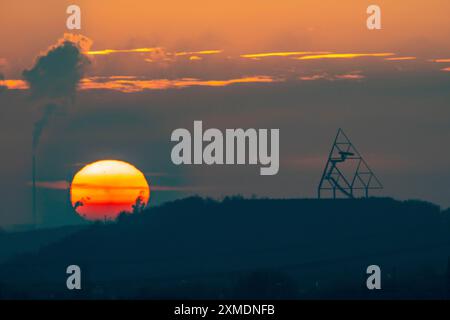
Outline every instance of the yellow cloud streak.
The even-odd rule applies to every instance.
[[[414,60],[418,59],[415,57],[394,57],[390,58],[386,58],[385,60],[390,61],[401,61]]]
[[[9,80],[0,80],[0,86],[6,86],[8,89],[13,90],[24,90],[29,88],[29,86],[26,81],[20,80],[16,80],[13,79]]]
[[[321,52],[301,51],[294,51],[290,52],[270,52],[264,53],[246,54],[240,55],[240,57],[245,58],[255,59],[267,57],[284,57],[302,55],[320,55],[329,54],[332,52]]]
[[[448,58],[444,59],[439,59],[431,60],[432,62],[441,63],[450,63],[450,58],[446,59]]]
[[[85,52],[85,54],[90,55],[107,55],[115,53],[148,53],[155,52],[162,49],[161,48],[157,47],[153,48],[146,48],[126,49],[109,49],[94,51],[89,51]]]
[[[90,55],[108,55],[116,53],[151,53],[160,51],[164,51],[164,48],[160,47],[152,47],[150,48],[146,48],[124,49],[108,49],[93,51],[86,51],[85,54]],[[217,54],[223,52],[223,50],[202,50],[204,51],[181,52],[176,52],[172,54],[176,56],[199,55],[204,55]]]
[[[159,90],[175,88],[184,88],[194,86],[198,86],[221,87],[241,83],[268,83],[281,81],[268,76],[254,76],[252,77],[247,77],[223,80],[203,80],[192,78],[184,78],[171,80],[167,79],[141,80],[130,80],[128,79],[116,80],[108,78],[104,81],[97,81],[91,78],[86,78],[81,81],[80,88],[82,90],[103,89],[119,91],[125,93],[140,92],[146,90]]]
[[[393,53],[346,53],[344,54],[333,54],[313,55],[309,55],[301,57],[296,58],[296,59],[301,60],[306,60],[327,59],[350,59],[362,57],[384,57],[396,55]]]
[[[223,50],[204,50],[202,51],[183,52],[179,52],[175,53],[175,56],[179,56],[194,55],[203,55],[218,54],[223,52]]]

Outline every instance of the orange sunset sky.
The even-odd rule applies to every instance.
[[[416,58],[423,59],[450,59],[450,21],[448,17],[450,2],[444,0],[376,1],[353,0],[335,1],[328,0],[316,1],[289,0],[279,1],[258,0],[213,2],[204,0],[166,2],[139,0],[120,0],[74,1],[46,0],[37,2],[3,1],[0,5],[0,19],[2,23],[0,30],[2,71],[6,78],[16,79],[23,69],[31,64],[37,53],[41,52],[51,45],[65,33],[66,7],[75,2],[82,9],[82,28],[80,33],[90,38],[93,42],[92,50],[126,50],[142,48],[162,48],[164,53],[197,52],[215,50],[221,51],[221,58],[228,59],[262,53],[296,52],[301,51],[343,53],[395,53],[397,61]],[[124,54],[114,61],[114,70],[122,75],[134,75],[141,68],[135,57]],[[369,31],[366,27],[366,7],[374,2],[382,8],[382,31]],[[90,73],[97,75],[106,75],[105,61],[97,61]],[[204,58],[199,54],[186,57],[193,63]],[[148,54],[140,61],[154,62],[155,54]],[[146,52],[140,52],[141,58]]]
[[[103,159],[123,160],[139,168],[148,180],[152,191],[151,205],[195,194],[216,197],[239,194],[272,197],[314,197],[332,139],[338,128],[344,128],[385,186],[385,195],[403,199],[418,198],[449,206],[450,175],[448,168],[450,153],[446,147],[449,139],[450,63],[450,0],[290,0],[168,1],[130,0],[42,0],[38,1],[2,0],[0,4],[0,124],[4,138],[0,140],[2,155],[0,194],[12,199],[1,208],[0,224],[27,222],[30,210],[30,157],[33,129],[43,114],[45,102],[33,100],[23,72],[30,69],[64,39],[76,42],[89,63],[84,64],[71,105],[57,110],[44,128],[38,151],[38,212],[46,212],[49,222],[65,224],[71,214],[60,214],[68,205],[68,186],[76,173],[87,164]],[[170,160],[170,133],[177,128],[191,128],[194,120],[202,120],[207,128],[280,128],[280,173],[269,179],[260,178],[252,166],[206,168],[191,166],[175,166]],[[81,7],[81,30],[66,30],[67,7],[73,3]],[[371,4],[380,5],[382,30],[368,30],[366,9]]]

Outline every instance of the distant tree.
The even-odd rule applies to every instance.
[[[141,213],[145,208],[146,207],[146,203],[144,201],[143,195],[142,197],[141,195],[137,197],[134,205],[132,205],[132,213],[135,214]]]
[[[129,214],[129,212],[123,211],[117,216],[116,221],[119,223],[123,223],[127,221]]]
[[[226,196],[223,200],[224,203],[231,202],[235,202],[235,201],[239,202],[245,200],[245,197],[244,199],[243,195],[238,194],[236,195],[230,196]]]

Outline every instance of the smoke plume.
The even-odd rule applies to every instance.
[[[82,53],[87,50],[91,43],[89,39],[83,36],[66,34],[63,39],[59,40],[57,44],[49,48],[46,53],[38,57],[34,65],[31,69],[23,71],[23,77],[28,82],[31,92],[31,98],[45,105],[41,118],[35,122],[33,132],[32,149],[32,214],[34,225],[38,224],[36,205],[36,191],[37,163],[36,159],[37,149],[42,135],[51,117],[59,107],[64,107],[70,102],[74,100],[79,81],[83,78],[86,68],[89,64],[89,59]]]
[[[54,104],[49,104],[45,106],[44,111],[41,117],[38,121],[35,122],[33,132],[33,142],[32,140],[33,152],[37,147],[39,143],[40,138],[44,129],[49,121],[50,118],[58,106]]]
[[[39,56],[31,69],[23,71],[23,76],[29,85],[33,98],[37,99],[41,98],[48,99],[61,99],[74,98],[78,84],[83,77],[87,66],[89,65],[89,60],[83,53],[83,49],[86,45],[87,38],[82,36],[76,37],[67,35],[55,45],[51,47],[46,54]]]
[[[32,99],[37,101],[46,102],[42,116],[34,125],[33,136],[33,153],[36,150],[43,132],[49,121],[52,115],[58,107],[62,107],[73,101],[79,83],[85,73],[86,68],[89,64],[89,60],[82,52],[88,50],[92,42],[86,37],[79,35],[66,34],[57,44],[49,48],[46,53],[38,57],[34,65],[31,69],[23,71],[23,76],[29,85]]]

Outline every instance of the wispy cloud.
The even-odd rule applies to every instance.
[[[118,91],[126,93],[140,92],[146,90],[159,90],[177,88],[183,88],[195,86],[222,87],[234,84],[251,83],[268,83],[280,81],[281,80],[268,76],[257,75],[259,76],[244,77],[232,79],[220,80],[204,80],[193,78],[169,79],[123,79],[106,77],[102,79],[96,78],[86,78],[81,81],[80,90],[104,89]]]
[[[291,56],[312,55],[320,55],[329,54],[332,52],[327,52],[301,51],[289,51],[285,52],[273,52],[259,53],[243,54],[239,56],[243,58],[256,59],[270,57],[287,57]]]
[[[27,82],[23,80],[5,79],[7,80],[0,80],[0,86],[2,86],[6,87],[11,90],[24,90],[29,89],[29,86]]]
[[[443,59],[435,59],[431,60],[432,62],[441,63],[450,63],[450,58],[445,58]]]
[[[298,78],[303,81],[313,81],[327,79],[328,75],[324,74],[315,74],[311,75],[301,76]]]
[[[349,73],[351,74],[347,74],[335,75],[334,78],[340,80],[361,80],[367,78],[363,75],[358,73]]]
[[[178,56],[197,55],[205,55],[218,54],[223,52],[223,50],[202,50],[204,51],[199,51],[181,52],[177,52],[173,55]]]
[[[445,68],[441,69],[441,71],[448,72],[450,72],[450,67]]]
[[[361,71],[360,71],[349,72],[351,73],[333,75],[326,73],[322,73],[310,75],[303,76],[299,77],[300,80],[305,81],[311,81],[324,80],[328,81],[345,80],[361,80],[366,78],[362,73],[361,75]]]
[[[418,58],[411,56],[407,56],[405,57],[397,57],[385,58],[385,60],[390,61],[404,61],[415,60]]]
[[[153,47],[151,48],[145,48],[125,49],[108,49],[93,51],[89,51],[85,52],[85,54],[90,55],[108,55],[116,53],[148,53],[155,52],[163,49],[159,47]]]
[[[283,81],[283,79],[260,75],[244,77],[239,78],[220,80],[205,80],[194,78],[166,79],[144,79],[134,76],[113,76],[105,77],[97,76],[85,78],[80,81],[79,90],[109,90],[118,91],[126,93],[130,93],[139,92],[147,90],[159,90],[179,88],[184,88],[196,86],[215,87],[222,87],[235,84],[254,83],[270,83]],[[24,90],[29,89],[29,85],[24,80],[0,80],[0,85],[5,86],[9,89]]]
[[[396,55],[393,53],[339,53],[341,54],[336,53],[332,53],[332,54],[309,55],[296,58],[296,59],[301,60],[306,60],[327,59],[351,59],[365,57],[384,57]]]
[[[140,53],[156,53],[162,56],[171,56],[175,57],[184,56],[190,56],[209,55],[218,54],[223,52],[223,50],[216,50],[218,49],[210,50],[192,51],[170,52],[165,49],[166,48],[160,47],[143,47],[145,48],[122,49],[107,49],[92,51],[86,51],[85,54],[88,55],[109,55],[113,54]]]
[[[70,183],[67,181],[62,180],[58,181],[37,181],[36,183],[36,187],[44,189],[57,190],[68,190],[70,187]],[[28,182],[28,185],[31,186],[32,184],[32,182]]]

